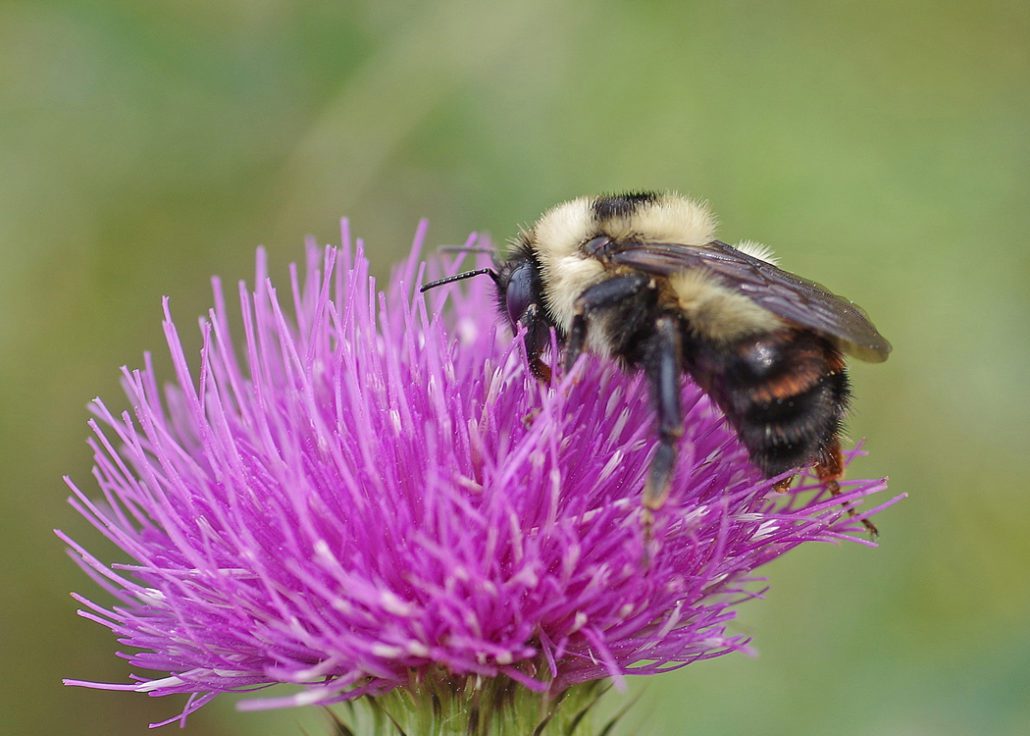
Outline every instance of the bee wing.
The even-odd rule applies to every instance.
[[[767,262],[744,253],[719,240],[702,246],[671,243],[610,242],[603,255],[607,261],[656,275],[667,276],[693,269],[702,268],[717,276],[724,286],[745,296],[761,307],[784,319],[818,331],[836,339],[842,349],[860,359],[871,362],[883,362],[891,351],[891,345],[877,330],[862,309],[851,301],[834,294],[819,284],[785,271]]]

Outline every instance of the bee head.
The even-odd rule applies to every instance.
[[[498,310],[506,316],[513,330],[532,304],[540,304],[542,291],[538,266],[528,252],[519,250],[507,260],[501,263],[498,269],[486,268],[465,272],[427,283],[420,287],[420,293],[446,284],[480,275],[489,275],[494,282],[497,290]]]
[[[531,258],[522,254],[517,254],[503,264],[497,279],[498,301],[499,311],[507,317],[513,329],[526,312],[530,305],[540,301],[540,284],[539,274]]]

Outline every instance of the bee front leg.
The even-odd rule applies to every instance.
[[[588,318],[593,314],[616,305],[637,295],[651,283],[650,277],[644,274],[635,273],[614,277],[596,284],[583,291],[575,302],[575,312],[570,326],[565,355],[565,371],[570,371],[584,349],[587,336]]]
[[[550,366],[543,362],[541,356],[549,341],[550,325],[538,304],[532,302],[518,320],[526,329],[524,340],[529,366],[534,376],[543,383],[550,383],[552,372]]]

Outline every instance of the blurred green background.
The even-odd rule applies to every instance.
[[[728,240],[752,238],[771,243],[787,266],[863,303],[896,348],[888,364],[853,366],[857,403],[850,430],[872,452],[852,474],[892,476],[892,489],[911,497],[879,518],[882,548],[821,547],[795,552],[772,567],[769,598],[743,607],[738,626],[754,636],[760,657],[726,657],[633,686],[644,695],[630,716],[634,732],[650,734],[1013,734],[1030,732],[1030,497],[1026,481],[1030,348],[1030,3],[1014,2],[522,2],[512,3],[72,2],[7,2],[0,6],[0,442],[3,470],[0,734],[135,734],[181,707],[181,702],[60,687],[61,676],[123,682],[128,673],[108,632],[75,616],[68,590],[95,591],[50,532],[54,526],[95,541],[65,503],[64,472],[90,485],[85,403],[98,393],[120,407],[116,367],[140,364],[143,349],[162,351],[159,297],[169,293],[182,333],[210,303],[208,276],[250,277],[255,245],[267,244],[277,275],[300,254],[305,234],[336,243],[338,217],[350,214],[381,275],[405,251],[419,216],[431,217],[430,241],[454,244],[476,228],[502,239],[556,201],[579,194],[629,188],[674,188],[711,199]],[[318,713],[237,714],[228,697],[191,718],[188,733],[225,735],[325,733]]]

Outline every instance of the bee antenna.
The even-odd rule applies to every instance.
[[[484,268],[476,270],[462,273],[431,282],[420,287],[419,292],[423,293],[430,289],[453,282],[485,274],[490,276],[495,283],[498,283],[499,276],[492,268]]]
[[[466,253],[481,254],[496,255],[496,250],[492,248],[458,245],[444,245],[437,248],[437,252],[452,253]]]

